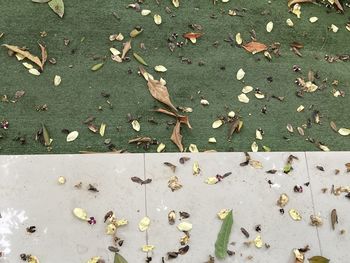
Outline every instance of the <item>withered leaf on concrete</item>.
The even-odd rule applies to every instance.
[[[332,229],[335,230],[335,225],[338,224],[338,217],[336,209],[333,209],[331,212],[331,219]]]
[[[169,162],[164,162],[164,165],[168,166],[168,168],[169,166],[173,173],[174,172],[175,174],[176,167],[177,166]]]
[[[152,179],[148,178],[149,179],[144,180],[140,178],[135,176],[136,177],[131,177],[131,179],[132,181],[141,185],[148,184],[152,182]]]

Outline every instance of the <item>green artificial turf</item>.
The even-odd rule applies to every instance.
[[[153,112],[154,107],[163,106],[150,95],[145,80],[137,74],[139,65],[130,52],[131,62],[118,63],[111,60],[109,49],[112,45],[122,51],[122,42],[109,41],[109,35],[121,32],[127,41],[130,31],[137,25],[144,27],[144,32],[132,41],[133,50],[143,57],[150,66],[144,68],[156,78],[163,77],[167,82],[168,89],[174,105],[194,108],[189,115],[193,129],[182,126],[183,143],[185,147],[192,143],[197,145],[199,150],[236,151],[249,151],[257,128],[262,128],[264,132],[263,140],[256,143],[270,147],[272,151],[306,151],[319,150],[314,144],[305,140],[309,137],[321,142],[333,150],[350,150],[349,136],[342,136],[331,130],[329,122],[334,121],[338,127],[350,128],[349,113],[349,62],[327,63],[324,55],[349,54],[350,32],[345,29],[349,12],[347,8],[344,15],[320,5],[303,4],[301,19],[288,12],[287,1],[277,0],[268,1],[262,0],[233,0],[225,4],[219,2],[215,6],[210,0],[182,0],[179,8],[173,7],[170,0],[161,0],[158,6],[155,0],[145,0],[141,7],[152,11],[151,15],[145,16],[125,6],[133,1],[89,0],[65,0],[65,14],[62,20],[45,4],[36,4],[28,0],[3,0],[0,4],[0,32],[5,32],[0,43],[28,47],[31,52],[39,56],[38,41],[47,45],[48,57],[57,59],[57,65],[46,64],[44,71],[39,77],[29,74],[17,59],[8,55],[5,47],[0,48],[0,95],[6,95],[11,100],[17,90],[25,90],[25,95],[16,103],[0,102],[0,120],[9,120],[9,130],[0,130],[2,137],[0,144],[2,154],[25,154],[48,153],[46,147],[34,140],[35,134],[44,122],[53,140],[51,153],[76,153],[84,150],[101,152],[109,150],[103,141],[109,138],[117,149],[126,149],[130,152],[143,152],[144,148],[128,144],[128,140],[137,136],[148,136],[166,144],[166,151],[179,151],[170,139],[173,127],[167,123],[175,121],[172,117]],[[281,56],[268,61],[262,53],[254,55],[235,45],[225,42],[229,33],[236,35],[239,31],[246,42],[250,41],[250,32],[253,28],[256,32],[258,41],[269,45],[275,42],[281,43]],[[327,87],[322,90],[305,94],[302,99],[294,95],[299,88],[293,81],[300,76],[306,77],[309,69],[319,73],[320,80],[327,79]],[[228,142],[226,125],[214,130],[210,125],[220,116],[231,110],[239,113],[244,123],[241,133],[233,135],[232,141]],[[203,35],[195,45],[190,43],[172,53],[167,46],[167,38],[176,32],[183,42],[182,34],[193,30],[188,26],[194,23],[203,26]],[[291,135],[285,127],[289,122],[295,128],[304,125],[315,109],[321,113],[321,124],[312,124],[311,128],[305,129],[305,136],[300,136],[296,131]],[[267,99],[257,100],[252,93],[248,94],[250,101],[247,105],[239,102],[237,98],[245,84],[261,90],[267,95]],[[104,138],[89,131],[83,121],[90,116],[96,117],[94,123],[98,126],[104,122],[107,126]],[[140,116],[141,132],[134,131],[127,119],[128,113],[134,116]],[[77,130],[81,135],[73,142],[67,143],[62,129]],[[300,50],[304,57],[297,57],[289,48],[293,41],[301,42],[305,47]],[[334,79],[339,81],[337,89],[345,91],[345,97],[333,97],[331,84]],[[93,73],[90,68],[103,60],[93,60],[94,56],[107,56],[104,67]],[[246,73],[243,83],[236,79],[236,71],[242,67]],[[169,70],[165,73],[157,73],[152,69],[156,65],[164,65]],[[157,27],[153,20],[153,13],[161,14],[163,23]],[[228,9],[240,9],[243,17],[227,15]],[[61,85],[54,88],[53,79],[56,74],[62,77]],[[271,33],[267,33],[265,28],[268,21],[273,21],[275,27]],[[327,29],[333,23],[340,28],[336,34]],[[114,108],[110,108],[101,92],[110,94],[109,100]],[[36,107],[43,104],[48,104],[48,111],[37,111]],[[295,63],[302,68],[301,73],[296,73],[291,69]],[[200,104],[201,97],[207,99],[211,105],[205,107]],[[313,15],[320,19],[312,25],[307,19]],[[292,28],[286,25],[286,18],[291,18],[295,24]],[[208,144],[208,137],[216,137],[217,144]],[[191,59],[192,64],[182,63],[181,56]],[[300,104],[305,106],[304,112],[297,113],[296,109]],[[16,138],[25,136],[26,142],[23,146]],[[273,99],[272,95],[285,97],[283,102]],[[260,111],[264,105],[268,107],[265,115]],[[64,45],[64,38],[71,40],[69,46]],[[168,15],[165,10],[168,5],[173,13]],[[154,152],[158,146],[151,146],[148,151]],[[153,117],[159,124],[147,122]],[[146,50],[140,49],[140,43],[145,43]],[[39,36],[42,31],[48,32],[46,37]],[[268,82],[267,77],[272,77],[274,81]],[[200,61],[205,62],[203,66],[197,65]],[[212,45],[218,40],[217,48]],[[113,16],[114,11],[120,19]]]

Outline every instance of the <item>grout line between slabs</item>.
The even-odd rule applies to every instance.
[[[305,151],[304,154],[306,163],[307,173],[309,179],[310,185],[310,190],[312,203],[313,209],[314,214],[316,215],[315,204],[314,200],[314,196],[312,188],[311,177],[309,171],[309,166],[307,156]],[[321,255],[323,255],[322,247],[320,238],[319,233],[319,229],[316,225],[316,231],[319,244]]]
[[[147,197],[147,184],[144,185],[144,190],[145,212],[145,216],[148,217]],[[143,153],[143,175],[145,181],[146,179],[146,155],[147,154]],[[149,245],[149,237],[148,228],[145,232],[146,245]],[[149,257],[149,253],[147,251],[147,258]]]

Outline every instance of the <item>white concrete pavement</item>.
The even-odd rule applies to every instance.
[[[264,263],[281,262],[294,263],[293,249],[309,245],[310,249],[306,254],[306,258],[322,255],[335,263],[347,263],[350,256],[350,199],[345,197],[346,192],[337,196],[331,193],[331,187],[350,187],[350,173],[346,172],[345,163],[350,162],[349,152],[337,152],[325,153],[317,152],[249,153],[254,165],[240,166],[245,160],[245,153],[206,153],[120,154],[71,155],[0,156],[0,252],[4,253],[0,259],[0,263],[21,262],[20,253],[36,255],[41,263],[86,262],[93,256],[99,256],[107,262],[113,262],[113,253],[106,249],[113,244],[113,238],[105,233],[104,215],[109,211],[114,211],[118,219],[125,218],[130,223],[117,229],[117,236],[125,241],[119,251],[129,263],[146,262],[147,254],[140,249],[146,244],[154,246],[154,250],[147,255],[155,262],[207,262],[210,255],[214,256],[214,244],[222,222],[216,215],[222,209],[232,209],[234,221],[228,249],[235,254],[219,262],[255,262]],[[184,221],[189,222],[193,225],[188,243],[189,252],[169,260],[167,254],[185,246],[179,242],[184,233],[177,229],[177,225]],[[71,211],[77,207],[83,208],[98,221],[93,226],[75,217]],[[283,215],[276,202],[283,192],[290,196]],[[146,232],[141,232],[138,228],[139,221],[147,215],[152,222]],[[233,173],[216,184],[208,185],[204,180],[229,172]],[[182,188],[173,191],[167,186],[171,176],[177,176]],[[297,157],[292,164],[293,170],[287,174],[282,172],[290,154]],[[324,225],[317,227],[310,225],[310,215],[321,215]],[[335,208],[340,222],[332,229],[330,213]],[[143,180],[150,178],[152,182],[144,186],[132,181],[130,177],[137,177]],[[290,209],[296,209],[303,218],[299,221],[293,220],[289,214]],[[176,213],[175,225],[169,225],[168,214],[173,209]],[[253,241],[260,235],[264,245],[258,249]],[[201,171],[199,175],[193,175],[193,165],[197,161]],[[180,211],[189,213],[189,218],[181,219],[179,215]],[[37,226],[33,234],[25,231],[28,226]],[[57,182],[60,176],[66,177],[66,183],[61,185]],[[181,165],[179,159],[186,156],[191,159]],[[295,185],[302,186],[303,192],[294,192]],[[248,231],[249,238],[245,237],[241,231],[242,227]],[[90,184],[97,188],[98,192],[87,190]],[[176,166],[175,172],[164,161]],[[272,169],[277,171],[273,174],[265,172]],[[260,225],[261,231],[256,231],[256,225]],[[339,174],[335,175],[335,169],[339,169]],[[81,181],[81,188],[76,187]]]

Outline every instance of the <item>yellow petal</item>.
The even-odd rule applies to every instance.
[[[212,127],[212,128],[216,129],[223,125],[223,121],[221,120],[217,120],[213,122]]]
[[[220,210],[217,214],[217,216],[220,218],[218,219],[224,220],[231,210],[229,209],[224,209]]]
[[[140,231],[143,232],[147,230],[151,222],[149,218],[147,217],[143,217],[145,218],[141,219],[141,221],[140,221],[138,226]]]
[[[261,236],[259,235],[254,239],[254,243],[257,248],[261,248],[263,246],[263,242]]]
[[[181,231],[187,231],[185,232],[192,230],[192,224],[188,222],[182,222],[176,227]]]
[[[297,210],[293,209],[291,209],[290,208],[289,213],[292,219],[296,221],[300,221],[302,218],[300,214]]]
[[[205,182],[205,183],[209,185],[213,185],[217,183],[219,180],[218,181],[217,177],[210,177],[206,179]]]
[[[196,160],[193,165],[193,175],[197,175],[196,176],[200,174],[201,168],[200,170],[199,164]]]
[[[142,251],[145,252],[152,252],[150,251],[154,250],[155,246],[151,245],[145,245],[143,246],[142,247]]]
[[[73,210],[73,214],[78,218],[82,220],[86,220],[84,221],[88,220],[87,212],[84,209],[80,208],[74,208]]]

